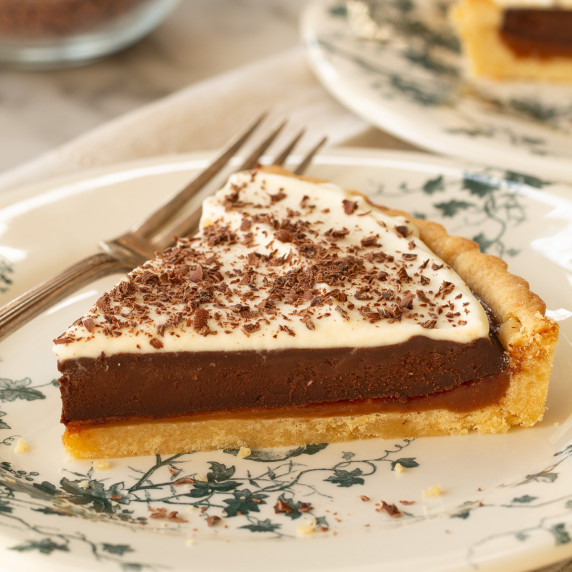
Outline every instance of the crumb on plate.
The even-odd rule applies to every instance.
[[[441,496],[443,493],[442,488],[440,484],[438,484],[424,490],[423,492],[423,496],[428,497],[432,497]]]
[[[251,449],[247,447],[241,446],[237,454],[237,458],[243,459],[249,457],[251,454]]]
[[[23,439],[18,439],[14,450],[16,454],[20,454],[27,453],[29,450],[29,446],[27,442]]]
[[[297,527],[297,531],[298,535],[303,536],[309,536],[316,532],[317,526],[317,519],[313,519],[306,524],[302,524]]]
[[[97,471],[105,471],[110,469],[112,465],[109,461],[100,459],[93,462],[93,468]]]
[[[395,472],[400,474],[406,472],[407,470],[407,468],[402,465],[402,464],[398,462],[397,464],[396,462],[393,468]]]

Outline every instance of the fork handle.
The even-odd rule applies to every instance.
[[[70,294],[93,281],[123,269],[123,265],[113,256],[109,253],[104,252],[92,255],[70,266],[51,278],[34,287],[0,308],[0,340],[24,325],[56,303],[62,300]]]

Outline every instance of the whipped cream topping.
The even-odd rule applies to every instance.
[[[415,335],[466,343],[489,334],[489,323],[484,309],[460,277],[419,239],[416,227],[406,218],[387,214],[364,197],[328,183],[316,183],[261,170],[233,174],[224,188],[205,201],[198,235],[178,240],[177,244],[130,273],[55,341],[54,351],[60,360],[126,353],[217,351],[336,347],[372,347],[403,343]]]

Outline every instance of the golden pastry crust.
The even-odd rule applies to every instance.
[[[561,82],[572,82],[572,58],[563,56],[547,58],[519,57],[514,54],[503,41],[500,32],[503,16],[503,9],[492,0],[461,0],[451,8],[450,14],[451,20],[461,40],[468,62],[471,74],[477,77],[485,77],[498,80],[512,80],[516,79]]]
[[[469,239],[449,235],[441,224],[411,217],[405,212],[376,206],[394,215],[404,215],[417,226],[422,240],[440,257],[456,271],[492,311],[500,323],[498,336],[509,357],[509,387],[499,403],[469,412],[459,412],[442,409],[432,409],[415,412],[389,412],[311,417],[244,418],[204,419],[180,418],[98,425],[68,425],[63,439],[66,450],[77,458],[115,457],[247,447],[258,448],[375,438],[408,438],[439,435],[462,435],[474,430],[483,433],[502,433],[516,425],[530,427],[543,418],[558,329],[557,323],[544,315],[545,305],[537,295],[531,292],[525,280],[508,272],[506,263],[497,257],[481,253],[477,244]],[[289,174],[280,168],[272,167],[273,172]]]

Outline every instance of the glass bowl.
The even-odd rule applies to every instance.
[[[79,65],[115,52],[132,44],[154,29],[170,12],[180,0],[0,0],[0,65],[38,69]]]

